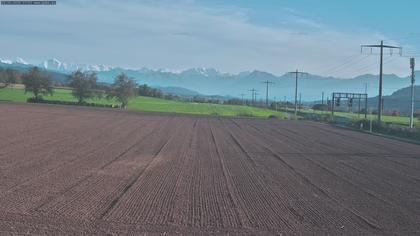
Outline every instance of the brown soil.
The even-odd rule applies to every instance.
[[[0,234],[82,235],[169,234],[230,234],[237,235],[252,234],[310,234],[322,235],[389,234],[405,235],[420,234],[420,146],[309,122],[249,119],[234,119],[134,113],[112,110],[57,106],[0,103]]]

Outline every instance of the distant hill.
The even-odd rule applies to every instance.
[[[410,112],[411,108],[411,87],[405,87],[407,88],[400,89],[388,96],[384,96],[384,110],[397,110],[404,114],[408,114]],[[420,109],[420,86],[416,85],[418,86],[415,86],[415,96],[416,94],[415,103],[415,110],[416,110]],[[378,100],[378,97],[368,99],[368,105],[374,109],[377,109]]]
[[[156,87],[156,88],[165,93],[168,94],[176,95],[184,97],[192,97],[201,95],[201,94],[195,91],[183,88],[177,87]]]
[[[178,72],[173,72],[162,70],[154,70],[145,68],[137,69],[126,69],[118,67],[109,67],[102,65],[81,65],[64,63],[53,59],[45,62],[41,65],[49,72],[56,81],[65,81],[65,75],[70,73],[72,68],[80,68],[84,70],[89,70],[97,73],[99,82],[112,83],[115,77],[120,73],[124,73],[136,80],[138,84],[146,84],[155,88],[168,88],[166,92],[169,91],[174,94],[183,94],[184,96],[207,95],[226,97],[232,97],[241,98],[240,94],[245,94],[246,99],[252,98],[249,89],[254,88],[258,90],[258,94],[257,99],[265,99],[266,86],[262,82],[268,80],[276,83],[271,86],[269,95],[270,99],[284,100],[285,95],[288,101],[294,100],[295,77],[290,74],[286,74],[278,76],[264,71],[247,71],[235,74],[223,73],[211,68],[194,68]],[[330,97],[333,92],[351,92],[360,93],[364,92],[364,83],[368,84],[368,93],[370,98],[378,95],[378,76],[369,74],[361,75],[354,78],[346,79],[331,77],[326,77],[311,74],[299,78],[299,93],[302,93],[302,101],[316,101],[321,99],[322,92],[325,92],[325,98]],[[407,77],[402,77],[392,74],[385,74],[383,82],[383,95],[390,95],[397,90],[409,86],[411,80]],[[31,65],[25,64],[23,60],[13,62],[3,60],[0,66],[19,68],[26,71]],[[418,81],[416,85],[420,85]]]
[[[270,99],[283,100],[285,95],[289,101],[294,98],[294,94],[295,80],[293,76],[288,74],[278,76],[265,72],[260,71],[244,72],[237,74],[229,74],[217,72],[213,69],[192,69],[178,73],[161,71],[147,70],[126,70],[118,68],[107,71],[102,71],[98,72],[98,76],[101,81],[111,82],[115,76],[122,72],[135,79],[141,84],[147,84],[153,87],[174,87],[183,88],[197,92],[201,94],[211,94],[223,96],[240,97],[240,94],[244,93],[247,99],[251,99],[250,89],[254,88],[258,90],[258,99],[265,98],[266,87],[262,82],[268,80],[276,83],[270,89]],[[299,79],[299,93],[302,93],[302,97],[303,101],[312,101],[321,99],[322,92],[325,92],[325,98],[329,97],[334,92],[349,92],[364,93],[364,84],[368,82],[368,93],[370,97],[378,95],[378,76],[369,74],[363,75],[350,79],[342,79],[331,77],[324,77],[310,74]],[[389,75],[384,75],[383,84],[383,95],[391,95],[395,90],[409,86],[410,81],[408,77],[399,77],[390,73]]]
[[[0,62],[0,68],[8,68],[19,71],[23,73],[25,73],[29,71],[33,66],[33,65],[24,64],[18,63],[6,63]],[[62,73],[54,71],[49,70],[45,70],[46,73],[51,76],[51,79],[56,82],[61,83],[61,84],[65,82],[67,74]]]

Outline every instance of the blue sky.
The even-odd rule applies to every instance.
[[[267,0],[263,1],[239,0],[150,0],[138,1],[130,0],[120,1],[100,0],[96,1],[66,0],[58,0],[56,6],[24,6],[20,7],[0,6],[0,58],[14,59],[19,56],[30,62],[37,63],[52,57],[67,62],[91,64],[102,64],[132,68],[148,67],[154,69],[164,69],[178,71],[194,67],[212,67],[224,72],[238,73],[237,72],[257,69],[279,74],[298,68],[316,74],[339,76],[345,78],[365,73],[377,73],[378,55],[360,54],[360,44],[378,43],[381,39],[390,44],[400,45],[404,47],[404,56],[420,55],[420,30],[416,25],[420,20],[420,2],[407,0],[393,1],[372,0],[368,1],[354,0],[350,1],[314,0]],[[385,73],[408,74],[408,58],[394,56],[385,58]]]

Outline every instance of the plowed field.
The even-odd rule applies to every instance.
[[[52,235],[115,234],[239,234],[315,234],[319,235],[366,234],[420,234],[420,146],[309,122],[251,119],[235,119],[138,113],[101,109],[55,106],[0,103],[0,234],[48,234]]]

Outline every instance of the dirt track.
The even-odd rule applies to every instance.
[[[323,124],[288,121],[241,119],[226,119],[149,114],[139,114],[107,110],[37,105],[0,104],[0,234],[67,234],[71,235],[92,234],[136,234],[145,233],[196,234],[200,233],[261,234],[379,234],[420,234],[420,146],[335,128]]]

